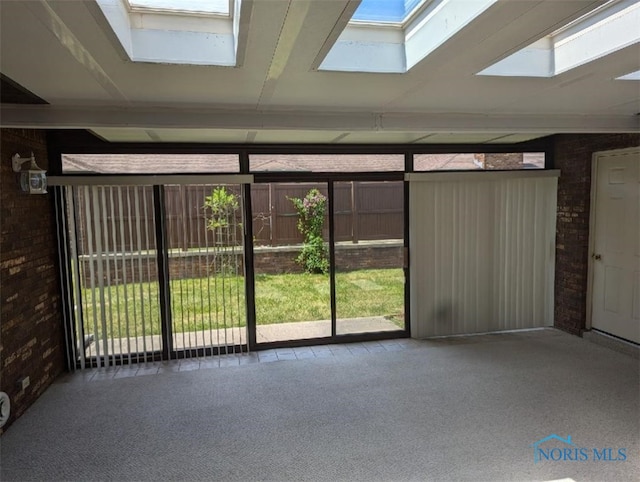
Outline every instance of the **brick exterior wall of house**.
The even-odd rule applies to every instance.
[[[570,333],[578,335],[586,328],[587,302],[589,227],[592,157],[594,152],[605,151],[640,146],[640,134],[621,134],[593,135],[557,135],[554,140],[554,153],[555,167],[561,170],[558,191],[555,287],[555,326]]]
[[[474,154],[474,159],[483,169],[494,170],[522,169],[524,156],[523,153],[519,153],[498,153],[478,154]]]
[[[12,171],[10,157],[17,152],[24,158],[34,151],[39,167],[46,169],[48,164],[45,135],[43,131],[15,129],[2,129],[0,133],[2,158],[0,164],[1,183],[0,198],[0,390],[7,393],[11,400],[11,417],[1,430],[0,434],[35,401],[64,369],[64,344],[53,203],[51,193],[44,195],[31,195],[21,192],[18,182],[18,175]],[[26,376],[30,377],[30,385],[24,390],[18,388],[17,381]]]

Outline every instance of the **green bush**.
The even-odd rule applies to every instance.
[[[240,207],[238,200],[238,196],[231,192],[228,192],[224,186],[214,188],[211,195],[205,197],[205,202],[203,207],[205,211],[207,229],[214,232],[219,229],[228,228],[235,224],[236,213]]]
[[[328,248],[323,239],[322,234],[326,210],[327,198],[316,189],[311,189],[303,199],[295,198],[287,198],[291,201],[298,212],[298,218],[297,227],[299,231],[304,237],[304,242],[302,250],[296,260],[308,273],[321,273],[325,274],[329,271]]]
[[[237,274],[240,269],[238,258],[235,254],[235,247],[241,244],[242,238],[237,236],[237,231],[242,225],[238,220],[240,205],[237,194],[228,191],[223,185],[213,189],[212,193],[205,197],[204,205],[206,229],[212,232],[214,237],[214,242],[212,249],[214,256],[212,266],[214,273],[231,274]]]

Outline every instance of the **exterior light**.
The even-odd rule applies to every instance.
[[[20,172],[20,184],[22,191],[32,194],[46,194],[47,180],[45,171],[37,166],[34,155],[32,151],[30,158],[21,158],[19,154],[14,154],[12,158],[12,167],[15,172]],[[30,165],[28,169],[22,171],[22,165],[30,160]]]

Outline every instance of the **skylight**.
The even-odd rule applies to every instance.
[[[405,73],[459,32],[499,0],[475,0],[471,1],[449,0],[362,0],[358,8],[320,64],[318,70],[391,73]]]
[[[640,80],[640,70],[627,74],[617,78],[617,80]]]
[[[240,15],[249,18],[252,2],[247,2],[244,6],[240,0],[96,0],[122,47],[132,61],[169,64],[178,64],[236,66],[242,63],[248,32],[248,22],[240,23]]]
[[[171,12],[182,12],[206,14],[230,15],[230,7],[229,0],[128,0],[129,3],[133,10],[142,9]]]
[[[404,23],[412,13],[418,6],[427,2],[429,0],[362,0],[358,8],[351,19],[356,22],[393,23]]]
[[[552,77],[632,45],[640,43],[640,0],[610,0],[600,6],[521,50],[479,72],[478,75],[537,77]]]

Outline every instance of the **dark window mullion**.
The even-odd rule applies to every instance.
[[[337,318],[336,287],[336,277],[335,254],[335,233],[334,210],[334,182],[330,180],[327,182],[328,186],[328,209],[329,231],[329,263],[330,285],[331,328],[331,337],[335,339],[337,330],[336,328]]]
[[[153,185],[156,246],[156,257],[159,288],[159,299],[162,333],[162,359],[167,360],[174,356],[172,328],[171,296],[169,274],[169,258],[167,238],[165,199],[164,186]]]
[[[409,221],[410,201],[410,183],[405,180],[403,183],[404,187],[403,191],[404,199],[404,211],[403,216],[404,232],[403,236],[404,250],[403,256],[404,256],[403,269],[405,281],[404,286],[404,326],[406,335],[411,337],[410,324],[410,249]],[[412,153],[405,154],[405,171],[408,173],[414,172],[414,157]]]
[[[73,283],[71,272],[70,248],[68,235],[69,231],[65,198],[64,194],[66,187],[54,187],[54,194],[58,247],[60,270],[62,289],[62,307],[66,348],[66,369],[71,372],[75,371],[78,358],[76,350],[78,346],[77,344],[76,325],[73,307]]]
[[[251,187],[248,183],[242,186],[242,194],[244,210],[244,230],[244,250],[245,298],[247,333],[247,341],[249,351],[255,350],[257,341],[256,333],[257,325],[256,321],[255,290],[254,255],[253,237],[251,191]]]

